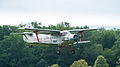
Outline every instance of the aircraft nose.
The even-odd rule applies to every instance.
[[[76,35],[75,35],[70,39],[75,41],[79,39],[80,38]]]
[[[79,37],[76,37],[76,39],[79,39]]]

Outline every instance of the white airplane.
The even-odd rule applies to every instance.
[[[17,28],[20,30],[28,30],[32,32],[29,32],[17,33],[23,35],[23,40],[28,43],[37,44],[42,45],[46,45],[46,44],[50,46],[52,45],[53,47],[54,45],[58,46],[58,48],[57,53],[60,54],[62,50],[63,47],[65,46],[69,46],[69,49],[73,55],[75,52],[76,51],[71,48],[71,45],[75,45],[76,43],[77,47],[78,48],[79,48],[79,44],[82,43],[87,43],[91,41],[82,41],[81,35],[82,37],[82,32],[87,31],[98,30],[96,29],[80,29],[66,30],[62,31],[58,30],[42,29],[32,28],[34,27],[30,24],[28,24],[23,28]],[[79,37],[75,34],[70,33],[72,32],[76,32],[80,33],[80,37]]]

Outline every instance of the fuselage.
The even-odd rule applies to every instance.
[[[61,45],[63,43],[67,41],[68,42],[70,39],[73,38],[74,34],[71,34],[70,32],[67,31],[61,31],[61,35],[58,35],[58,34],[38,34],[36,35],[35,33],[32,33],[32,34],[25,34],[25,35],[23,35],[23,40],[28,43],[49,44],[49,45],[58,45],[58,44]],[[37,36],[38,36],[38,39],[37,39]],[[39,40],[39,41],[38,41]]]

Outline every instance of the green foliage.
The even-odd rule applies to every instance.
[[[120,65],[115,66],[118,67],[120,67]]]
[[[120,67],[120,56],[118,56],[118,58],[116,62],[116,67]]]
[[[5,38],[4,40],[0,41],[0,51],[1,49],[0,54],[1,54],[0,59],[0,67],[4,67],[7,66],[10,67],[8,66],[16,67],[14,66],[21,67],[25,67],[34,66],[33,62],[35,62],[36,58],[31,52],[31,50],[29,50],[26,46],[25,42],[22,40],[21,36],[16,35],[12,34],[11,35]]]
[[[35,28],[41,28],[41,23],[39,21],[39,24],[36,20],[36,22],[31,22],[32,26]]]
[[[116,55],[115,51],[114,51],[110,49],[106,48],[105,50],[104,48],[103,55],[107,60],[110,66],[114,66],[115,64]]]
[[[61,55],[56,54],[57,48],[56,46],[49,46],[51,47],[45,46],[34,45],[31,49],[29,46],[29,44],[25,43],[22,38],[22,36],[16,35],[12,33],[18,32],[15,30],[19,27],[13,26],[5,25],[1,26],[0,27],[0,63],[0,67],[41,67],[54,66],[53,63],[56,66],[60,65],[62,67],[70,67],[70,66],[73,62],[73,65],[77,65],[77,63],[81,65],[84,65],[89,66],[87,65],[95,66],[94,63],[95,61],[95,64],[98,64],[98,62],[96,59],[99,55],[103,55],[105,58],[102,57],[102,63],[104,59],[105,63],[108,62],[109,66],[112,67],[118,66],[119,67],[120,51],[120,30],[106,30],[103,28],[102,27],[99,31],[95,31],[83,32],[83,40],[90,40],[91,42],[92,43],[80,44],[80,49],[78,50],[76,50],[76,45],[71,47],[73,47],[73,50],[74,48],[76,52],[73,56],[71,53],[68,49],[64,48],[61,53]],[[46,29],[59,30],[79,29],[86,28],[86,29],[90,27],[85,26],[83,27],[75,26],[77,27],[71,27],[69,22],[62,22],[56,25],[57,26],[53,25],[45,26],[41,26],[41,23],[35,22],[31,22],[32,25],[36,28]],[[86,59],[84,60],[80,60],[78,59]],[[80,61],[74,61],[77,60],[78,60]],[[20,25],[23,26],[25,25]],[[84,61],[86,60],[87,62]],[[106,57],[106,61],[105,59]],[[102,64],[104,64],[103,62]],[[81,64],[82,63],[84,64]]]
[[[120,52],[119,54],[120,50],[120,35],[118,35],[117,38],[117,40],[113,46],[112,49],[113,51],[114,49],[115,53],[118,53],[116,54],[120,56]]]
[[[101,39],[103,41],[101,42],[104,48],[111,48],[114,44],[116,40],[116,37],[114,36],[116,36],[114,31],[112,30],[107,30],[109,31],[104,31],[104,32]]]
[[[40,60],[41,61],[37,62],[36,67],[41,67],[39,66],[44,67],[48,64],[47,63],[44,59],[40,59]]]
[[[8,25],[2,25],[4,26],[0,26],[0,40],[3,40],[5,35],[10,35],[11,32]]]
[[[117,65],[120,65],[120,58],[118,58],[118,60],[116,62]]]
[[[57,29],[60,30],[69,30],[70,28],[70,23],[66,22],[62,22],[57,24]]]
[[[80,54],[83,54],[81,56],[82,58],[86,58],[86,61],[89,62],[90,66],[91,65],[95,64],[93,63],[97,57],[97,56],[102,54],[103,50],[103,48],[101,44],[94,44],[90,46],[86,46],[83,51],[84,52]]]
[[[101,56],[98,56],[95,62],[94,67],[109,67],[109,63],[108,65],[106,60],[103,56],[99,55]]]
[[[54,64],[50,67],[62,67],[57,64]]]
[[[80,60],[76,61],[74,61],[74,63],[69,67],[88,67],[88,63],[83,59]]]

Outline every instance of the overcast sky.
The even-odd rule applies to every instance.
[[[120,0],[0,0],[0,25],[18,25],[22,22],[23,24],[26,23],[34,21],[37,21],[42,23],[42,25],[49,25],[51,24],[56,25],[57,23],[64,22],[69,22],[72,26],[76,26],[93,25],[105,25],[120,26]]]

